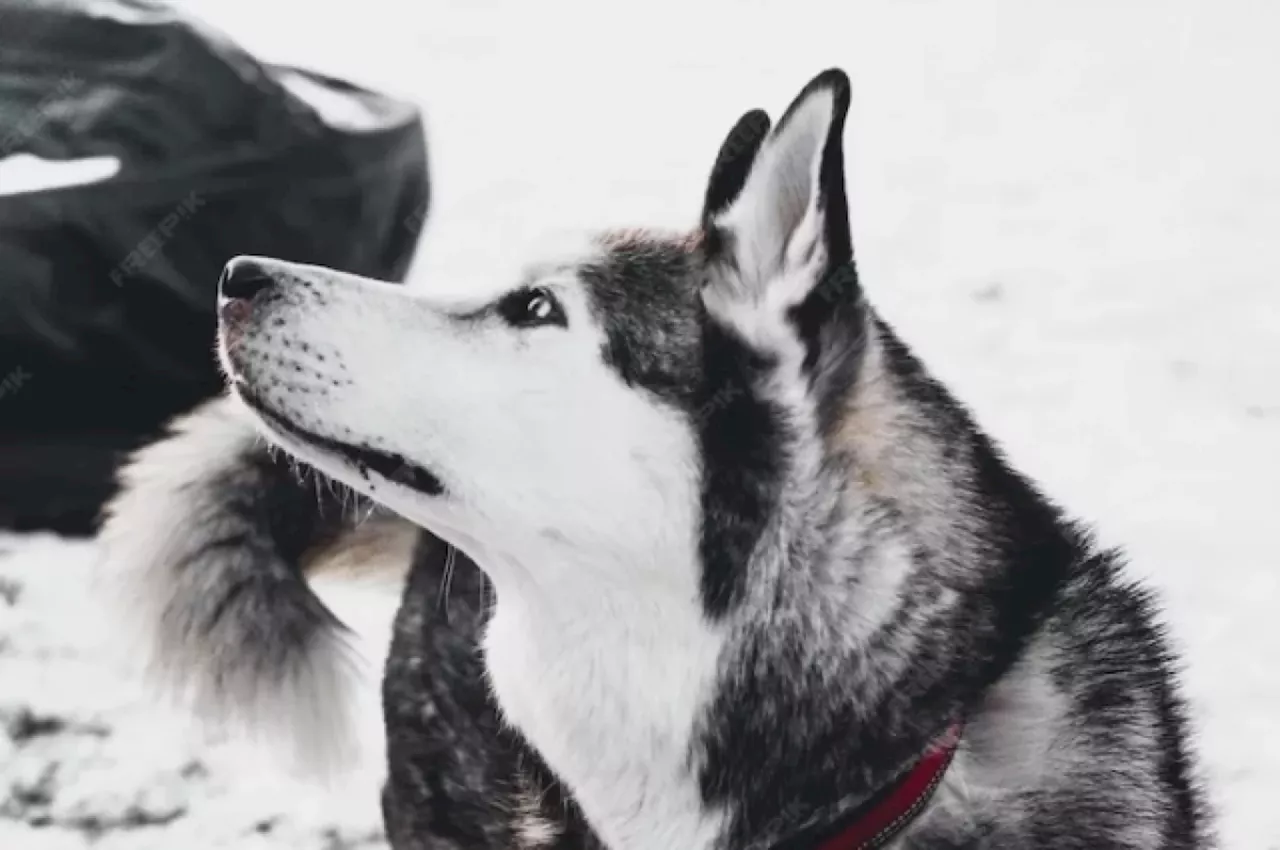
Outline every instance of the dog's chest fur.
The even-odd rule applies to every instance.
[[[661,610],[583,581],[576,597],[541,605],[525,593],[500,597],[484,639],[485,660],[493,690],[506,718],[528,739],[537,742],[540,755],[574,790],[575,797],[610,847],[626,850],[706,847],[721,832],[721,818],[703,806],[698,783],[694,727],[712,688],[723,638],[698,615],[692,594],[686,611]]]

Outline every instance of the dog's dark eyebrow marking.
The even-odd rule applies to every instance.
[[[343,457],[362,470],[372,470],[388,480],[431,496],[441,496],[445,490],[443,483],[436,475],[399,454],[361,446],[351,445],[310,431],[295,425],[274,411],[255,395],[242,386],[237,389],[242,399],[252,408],[282,431],[312,445]]]
[[[481,321],[493,315],[496,310],[498,300],[488,302],[474,309],[460,312],[446,311],[448,310],[441,311],[446,318],[462,322],[472,323]]]

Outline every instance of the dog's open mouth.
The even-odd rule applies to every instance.
[[[308,446],[340,457],[364,475],[371,471],[396,484],[433,496],[442,495],[445,489],[442,481],[434,474],[399,454],[346,443],[318,434],[296,425],[275,411],[241,383],[237,382],[235,390],[242,401],[280,432]]]

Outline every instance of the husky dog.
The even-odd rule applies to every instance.
[[[221,280],[219,352],[235,397],[196,414],[136,460],[103,536],[120,582],[138,591],[134,615],[149,631],[157,667],[209,709],[275,724],[318,759],[345,741],[343,628],[306,585],[339,546],[350,570],[381,573],[404,594],[383,683],[389,771],[382,802],[396,848],[602,848],[632,850],[927,848],[1207,848],[1210,839],[1172,657],[1150,595],[1123,576],[1119,554],[1099,547],[1016,471],[868,304],[854,267],[842,151],[849,81],[833,69],[808,84],[777,123],[752,110],[733,127],[713,167],[699,226],[691,233],[613,232],[586,239],[574,253],[533,259],[489,296],[430,298],[327,269],[246,256],[231,262]],[[286,453],[389,510],[362,531],[298,486],[254,439],[254,428]]]

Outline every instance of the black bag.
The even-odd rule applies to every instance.
[[[221,390],[214,354],[216,280],[224,263],[236,254],[259,254],[331,267],[390,281],[404,280],[430,200],[421,117],[413,106],[315,73],[260,64],[220,35],[163,3],[129,0],[0,0],[0,527],[89,532],[122,453],[153,437],[166,419]],[[105,172],[113,175],[82,184],[24,190],[18,182],[47,171],[61,175],[76,169]]]

